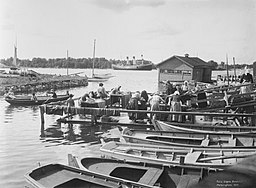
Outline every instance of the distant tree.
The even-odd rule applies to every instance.
[[[213,68],[211,69],[217,69],[218,65],[218,63],[212,60],[211,60],[209,62],[208,60],[208,64]]]

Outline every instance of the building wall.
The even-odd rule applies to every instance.
[[[204,81],[203,80],[203,69],[199,68],[195,68],[193,69],[193,73],[192,80],[194,80],[200,82]]]
[[[192,78],[192,68],[187,65],[181,61],[175,58],[173,58],[168,61],[164,63],[158,67],[159,78],[159,82],[168,80],[173,81],[178,81],[191,80]]]
[[[212,69],[210,68],[204,68],[203,79],[202,81],[205,82],[211,82]]]

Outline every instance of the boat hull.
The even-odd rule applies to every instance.
[[[112,68],[115,70],[139,70],[144,71],[142,70],[147,71],[151,71],[152,69],[152,64],[144,64],[140,65],[123,65],[125,66],[117,65],[112,65]]]
[[[242,134],[247,134],[256,133],[256,127],[248,126],[224,126],[226,125],[220,126],[209,125],[191,124],[178,123],[176,124],[171,122],[155,121],[154,122],[155,128],[159,130],[166,131],[192,132],[209,134],[210,133],[219,133]]]
[[[35,188],[50,188],[57,187],[61,188],[76,187],[93,187],[97,188],[110,187],[108,188],[133,187],[135,188],[140,187],[152,187],[154,186],[149,186],[137,184],[131,181],[125,181],[121,179],[108,176],[93,172],[81,170],[77,168],[72,167],[60,164],[51,164],[42,166],[35,169],[25,175],[26,180]]]
[[[223,169],[240,161],[247,157],[255,154],[255,151],[250,152],[250,151],[241,152],[237,152],[231,149],[229,150],[208,150],[196,148],[187,149],[181,148],[173,148],[169,146],[160,146],[145,144],[134,144],[114,142],[109,142],[102,146],[100,150],[107,155],[111,156],[111,157],[124,160],[137,161],[154,164],[171,166],[184,165],[213,168]]]
[[[196,148],[207,148],[226,149],[224,148],[233,149],[239,149],[243,150],[252,149],[256,151],[256,142],[255,138],[256,134],[252,135],[240,135],[220,134],[217,133],[213,134],[196,133],[182,132],[174,132],[160,131],[138,130],[124,130],[122,136],[126,141],[126,142],[135,143],[147,144],[164,145],[168,145],[172,147]]]
[[[157,184],[164,188],[171,187],[179,187],[184,183],[184,179],[187,179],[189,183],[187,184],[198,183],[202,179],[210,174],[215,173],[218,169],[213,169],[193,167],[188,167],[190,166],[185,167],[177,166],[168,168],[161,165],[155,165],[137,162],[133,162],[129,161],[95,157],[86,157],[79,160],[80,167],[93,172],[102,173],[108,175],[130,180],[146,183],[149,185],[153,185]]]
[[[30,105],[38,105],[47,104],[49,103],[63,101],[68,99],[70,97],[67,95],[60,95],[56,97],[58,98],[52,98],[48,96],[37,96],[37,101],[31,100],[30,98],[32,97],[28,96],[18,96],[14,98],[10,97],[5,97],[6,102],[10,103],[12,105],[25,105],[23,106]]]

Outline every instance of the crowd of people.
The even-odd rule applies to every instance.
[[[130,93],[129,101],[123,106],[121,107],[131,110],[157,111],[166,110],[167,106],[170,111],[177,112],[186,111],[187,108],[195,107],[202,108],[206,107],[208,105],[206,101],[197,103],[191,101],[195,99],[198,100],[203,100],[207,98],[206,94],[199,85],[196,81],[185,81],[182,83],[177,83],[167,80],[164,84],[164,91],[161,93],[158,91],[149,95],[146,90]],[[86,93],[81,97],[79,102],[80,106],[84,102],[88,104],[93,104],[86,107],[95,107],[96,101],[102,100],[101,107],[106,107],[105,101],[110,99],[112,108],[116,104],[119,108],[122,100],[118,95],[125,93],[121,91],[121,86],[119,85],[107,92],[103,83],[99,83],[97,90]],[[146,112],[134,113],[136,112],[132,112],[128,113],[129,119],[136,122],[141,120],[146,121],[150,120],[152,118],[156,119],[160,119],[160,114],[150,114],[150,118]],[[249,71],[245,70],[244,74],[241,75],[239,83],[242,84],[246,84],[253,83],[253,78]],[[177,114],[173,114],[168,116],[167,121],[184,122],[184,115]],[[71,95],[70,93],[69,98],[65,103],[69,106],[75,106],[75,104],[72,93]],[[242,86],[240,89],[240,93],[247,93],[251,91],[251,85],[247,86]],[[52,90],[47,94],[53,98],[56,98],[57,96],[54,90]],[[37,100],[35,93],[33,93],[31,99],[32,100]],[[227,95],[225,92],[224,100],[228,103]],[[99,106],[97,101],[97,107]],[[187,116],[185,116],[186,121]]]

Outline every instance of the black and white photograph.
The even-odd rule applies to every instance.
[[[89,187],[102,188],[206,188],[251,188],[256,186],[256,23],[256,0],[0,0],[0,188],[85,188]]]

